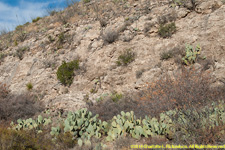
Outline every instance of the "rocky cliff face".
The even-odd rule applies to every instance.
[[[87,97],[94,102],[103,94],[115,91],[121,93],[132,92],[136,92],[142,88],[146,83],[158,79],[165,74],[172,74],[177,72],[181,66],[188,67],[181,64],[181,59],[182,55],[185,51],[185,44],[200,45],[202,49],[200,56],[207,59],[197,61],[194,65],[197,68],[203,68],[206,70],[210,70],[215,78],[213,85],[218,86],[225,84],[225,8],[224,1],[218,0],[205,0],[187,1],[181,4],[176,4],[171,1],[166,0],[156,1],[145,0],[137,1],[133,0],[123,1],[98,0],[87,3],[79,3],[69,7],[65,10],[54,15],[43,18],[39,21],[18,27],[14,32],[1,36],[1,52],[0,81],[9,85],[11,91],[17,93],[27,92],[26,84],[30,82],[33,86],[31,92],[38,93],[38,97],[45,102],[46,106],[53,108],[60,108],[70,110],[76,110],[83,107],[88,107],[85,100]],[[70,61],[79,57],[81,69],[75,73],[75,77],[71,86],[67,87],[61,85],[57,79],[56,72],[62,61]],[[163,38],[159,36],[158,31],[160,24],[175,22],[176,26],[176,31],[170,38]],[[128,49],[135,53],[135,60],[126,66],[118,66],[116,62],[121,54]],[[166,60],[162,60],[162,55],[171,51],[172,58]],[[107,38],[114,38],[112,42]],[[95,92],[91,92],[94,88]]]

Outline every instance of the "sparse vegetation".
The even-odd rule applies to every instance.
[[[57,47],[58,49],[62,48],[65,38],[65,36],[63,32],[59,34],[57,42]]]
[[[200,56],[201,50],[201,48],[198,44],[195,49],[194,47],[193,49],[193,46],[187,44],[186,47],[185,52],[186,50],[186,54],[182,59],[182,60],[185,65],[189,65],[194,64],[197,60],[199,54]]]
[[[37,113],[40,113],[42,110],[43,112],[43,107],[41,103],[35,100],[35,96],[30,94],[22,94],[18,95],[10,93],[9,89],[8,88],[5,84],[1,84],[0,89],[0,104],[1,102],[0,109],[0,122],[5,121],[10,121],[8,120],[14,121],[20,118],[32,117],[33,116]]]
[[[195,3],[197,3],[193,0],[173,0],[172,6],[174,7],[177,6],[181,7],[181,6],[189,9],[190,10],[194,10],[195,8]]]
[[[190,145],[195,144],[208,145],[222,145],[225,141],[225,87],[223,78],[223,53],[222,36],[215,37],[220,31],[215,28],[222,27],[221,20],[217,22],[216,27],[211,30],[214,20],[220,20],[223,7],[221,2],[208,5],[204,0],[204,5],[199,2],[195,4],[195,0],[173,0],[169,2],[147,0],[140,3],[138,1],[116,0],[104,2],[100,1],[83,0],[79,3],[75,0],[67,0],[69,7],[62,11],[52,11],[51,17],[33,19],[31,26],[20,25],[11,33],[4,33],[0,37],[0,79],[5,82],[11,83],[11,85],[0,83],[0,150],[61,150],[78,149],[86,150],[116,149],[120,150],[131,149],[132,144],[165,145]],[[183,25],[182,20],[193,23],[193,25],[184,28],[175,36],[179,36],[189,28],[194,31],[187,32],[188,37],[177,37],[173,40],[162,38],[170,38],[176,31],[175,19],[179,17],[179,29]],[[202,39],[206,41],[201,41],[203,48],[209,50],[203,51],[207,58],[200,55],[202,47],[188,45],[184,48],[178,45],[186,41],[193,43]],[[64,61],[60,65],[58,60],[69,60],[79,53],[82,57],[82,61],[77,57],[68,62]],[[47,106],[46,111],[40,100]],[[177,8],[167,8],[171,4]],[[30,56],[25,61],[25,54]],[[194,14],[191,9],[197,8]],[[192,17],[198,13],[197,19]],[[12,55],[24,60],[20,61]],[[160,26],[157,33],[156,26]],[[58,82],[54,81],[56,75]],[[219,8],[215,13],[210,13]],[[22,89],[16,89],[21,85]],[[66,110],[77,110],[72,112]],[[213,43],[207,43],[207,40]],[[24,46],[26,44],[31,47]]]
[[[160,54],[160,59],[163,60],[168,60],[168,59],[173,57],[173,52],[171,51],[165,51]]]
[[[32,20],[33,23],[38,22],[41,18],[42,17],[37,17],[37,18]]]
[[[56,62],[52,60],[46,60],[43,62],[45,69],[48,68],[52,68],[54,70],[56,67]]]
[[[114,92],[111,96],[111,98],[113,102],[118,102],[121,98],[122,100],[123,95],[116,92]]]
[[[33,89],[33,86],[31,82],[30,82],[26,84],[27,90],[29,91]]]
[[[113,43],[118,37],[118,32],[116,30],[108,29],[107,29],[103,35],[103,40],[108,43]]]
[[[116,62],[118,66],[124,65],[125,66],[126,66],[135,60],[135,54],[132,50],[131,52],[131,49],[128,49],[124,51],[118,58],[117,62]]]
[[[16,31],[18,41],[22,41],[21,42],[25,41],[25,40],[27,37],[27,33],[24,29],[25,25],[18,25],[15,30],[15,33]]]
[[[19,58],[21,61],[23,58],[23,56],[25,52],[29,50],[29,47],[25,46],[24,47],[20,47],[17,49],[15,54],[13,55]]]
[[[70,86],[72,84],[73,80],[75,73],[74,75],[74,70],[78,70],[79,68],[79,61],[78,59],[70,62],[65,63],[67,62],[63,61],[62,65],[58,68],[57,73],[57,78],[62,84],[66,86]]]
[[[7,55],[2,52],[0,52],[0,62],[4,61],[4,59]]]
[[[83,0],[84,3],[88,3],[92,0]]]
[[[101,27],[106,27],[107,25],[107,21],[104,19],[99,19],[99,24],[100,22]]]
[[[22,123],[17,125],[19,130],[17,131],[10,129],[0,135],[4,139],[8,135],[8,131],[15,134],[24,132],[29,133],[29,140],[26,139],[22,145],[28,142],[34,146],[30,140],[44,135],[48,137],[50,132],[54,140],[50,142],[48,146],[52,146],[56,141],[55,148],[61,147],[72,148],[78,145],[81,147],[92,145],[93,138],[102,138],[108,141],[117,140],[122,137],[127,138],[131,137],[138,140],[144,137],[153,136],[163,136],[173,142],[171,143],[188,145],[193,144],[215,144],[220,141],[225,141],[222,132],[224,129],[225,118],[224,117],[224,101],[218,101],[224,98],[224,90],[215,89],[210,89],[209,85],[211,80],[209,74],[201,72],[190,71],[184,70],[183,72],[174,78],[167,77],[152,83],[135,98],[133,97],[124,97],[116,92],[111,95],[108,100],[101,99],[103,100],[90,108],[93,114],[86,109],[82,109],[72,113],[68,113],[67,117],[61,120],[62,124],[57,126],[50,123],[48,127],[52,126],[51,132],[42,127],[38,128],[34,126],[36,130],[20,130],[24,122],[20,119],[18,123],[22,121]],[[39,122],[47,123],[47,120],[43,122],[43,118],[39,116],[36,121]],[[117,142],[119,147],[123,145],[123,144]],[[16,128],[16,124],[11,126]],[[2,139],[0,142],[6,143]],[[95,114],[99,114],[99,118]],[[106,121],[100,121],[99,119],[104,120]],[[39,142],[36,143],[38,146]]]
[[[90,93],[95,94],[93,93],[97,93],[97,90],[93,88],[90,90]]]
[[[159,31],[158,31],[160,36],[164,38],[167,38],[172,36],[172,33],[173,35],[176,31],[176,27],[174,22],[169,24],[164,25],[160,25]]]
[[[48,37],[49,42],[51,43],[55,41],[55,40],[50,34]]]
[[[144,71],[145,73],[145,69],[141,69],[141,70],[136,71],[136,77],[137,79],[141,78],[141,77],[143,73]]]

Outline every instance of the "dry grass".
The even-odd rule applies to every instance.
[[[0,109],[0,122],[3,121],[15,121],[20,118],[26,118],[31,117],[38,113],[39,113],[44,109],[41,103],[37,101],[33,95],[29,94],[21,94],[19,95],[11,94],[6,85],[0,84],[0,104],[1,102]]]
[[[187,120],[186,124],[178,120],[179,117],[176,114],[173,118],[173,122],[176,124],[175,129],[176,127],[176,132],[173,138],[173,142],[176,144],[183,144],[187,145],[196,144],[201,144],[208,145],[206,144],[215,145],[222,145],[225,141],[225,137],[223,133],[225,130],[225,124],[221,122],[220,120],[218,125],[214,124],[206,123],[204,126],[202,123],[203,118],[208,120],[209,118],[209,114],[201,109],[197,108],[192,108],[192,110],[188,113],[184,111],[182,112],[186,115],[184,115]]]
[[[55,145],[54,144],[50,138],[46,136],[47,134],[47,132],[43,131],[43,133],[39,134],[38,135],[35,131],[29,130],[31,131],[16,131],[11,129],[7,129],[7,126],[0,125],[0,149],[3,150],[26,150],[30,149],[35,150],[44,150],[55,149]]]
[[[186,109],[194,107],[200,108],[210,103],[210,102],[219,100],[223,94],[217,89],[211,89],[210,86],[212,79],[208,72],[198,72],[194,69],[189,71],[184,69],[181,74],[176,75],[173,77],[167,76],[157,81],[148,84],[146,90],[142,90],[140,98],[138,101],[139,105],[142,106],[142,109],[148,112],[152,115],[156,115],[162,112],[177,108],[183,110],[181,109]]]
[[[138,93],[134,94],[126,93],[122,99],[117,102],[113,102],[111,98],[107,98],[103,100],[95,105],[90,107],[89,110],[95,114],[99,114],[101,120],[110,120],[113,116],[118,114],[122,111],[134,111],[135,115],[143,118],[147,115],[153,116],[157,117],[160,113],[176,108],[180,110],[184,110],[192,108],[201,108],[214,101],[215,102],[218,100],[224,99],[225,95],[225,88],[220,88],[214,89],[210,88],[210,86],[212,79],[209,72],[197,72],[193,69],[194,70],[184,70],[173,77],[168,76],[168,75],[161,79],[154,82],[148,83],[145,89]]]

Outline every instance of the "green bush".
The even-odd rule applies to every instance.
[[[116,92],[117,93],[113,93],[111,97],[111,98],[114,102],[118,102],[123,96],[123,95]]]
[[[63,32],[59,34],[57,42],[57,47],[58,49],[62,48],[64,43],[65,37],[64,33]]]
[[[62,84],[66,86],[68,85],[70,86],[72,84],[73,80],[75,73],[74,75],[74,70],[80,69],[79,68],[79,60],[76,60],[66,63],[64,60],[62,64],[58,69],[57,72],[57,78]]]
[[[5,127],[0,126],[0,149],[3,150],[42,150],[57,149],[54,147],[56,147],[52,140],[47,137],[46,138],[47,133],[37,134],[35,132],[31,131],[23,131],[25,130],[17,131],[12,129],[8,129]]]
[[[38,22],[41,18],[42,17],[37,17],[37,18],[32,20],[33,23]]]
[[[33,86],[31,82],[30,82],[26,84],[27,90],[29,91],[33,89]]]
[[[176,26],[174,22],[169,24],[164,25],[160,25],[159,31],[158,32],[161,37],[166,38],[171,37],[174,32],[175,34],[176,30]]]
[[[119,66],[124,65],[125,66],[134,61],[135,59],[135,53],[133,52],[129,49],[125,51],[118,57],[117,64]]]
[[[91,1],[89,0],[83,0],[84,3],[89,3]]]

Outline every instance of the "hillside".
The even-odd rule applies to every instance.
[[[7,85],[9,90],[12,95],[28,94],[33,96],[55,115],[59,112],[76,111],[86,107],[95,113],[108,114],[104,111],[113,111],[109,105],[115,106],[110,103],[104,103],[109,99],[119,101],[117,107],[124,105],[119,99],[141,99],[140,93],[145,94],[145,90],[152,82],[157,84],[166,77],[171,77],[183,83],[178,76],[183,73],[183,70],[194,70],[199,73],[210,75],[210,83],[199,86],[199,88],[213,91],[216,89],[224,89],[225,85],[225,4],[224,0],[180,0],[176,1],[170,0],[92,0],[73,4],[61,12],[56,12],[52,11],[50,16],[42,18],[38,18],[31,23],[17,26],[16,30],[0,36],[0,82]],[[79,67],[73,70],[73,78],[70,84],[60,82],[57,77],[58,69],[64,62],[70,62],[76,59],[79,63]],[[127,106],[123,111],[129,111],[137,104],[125,101],[125,105],[129,103],[134,106]],[[192,97],[206,94],[205,100],[213,95],[207,95],[207,91],[202,91]],[[187,53],[187,49],[195,50],[199,53],[190,53],[195,58],[190,58]],[[224,102],[224,91],[219,93],[216,98]],[[175,93],[178,90],[169,91],[169,89],[174,87],[168,83],[169,88],[167,94]],[[190,92],[197,91],[193,87],[194,84],[190,84]],[[189,76],[198,78],[201,74],[197,74],[197,76]],[[158,102],[155,107],[164,103]],[[139,113],[138,116],[142,116],[143,111]],[[122,111],[123,107],[115,112]],[[223,142],[218,144],[224,144],[224,133],[223,138]],[[176,85],[182,88],[182,85],[178,84]],[[222,107],[224,110],[224,103],[222,103]]]

